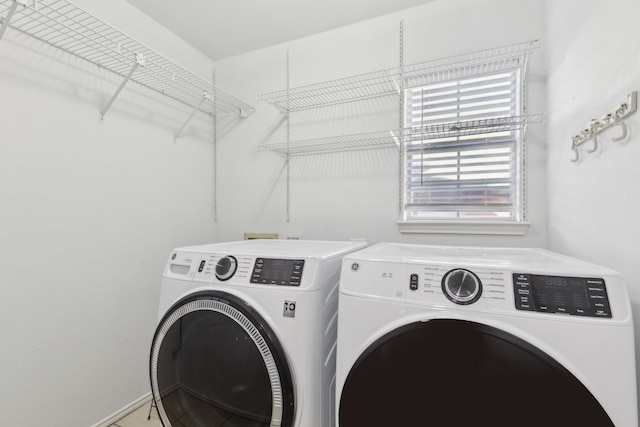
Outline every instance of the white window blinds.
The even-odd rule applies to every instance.
[[[512,68],[506,67],[495,73],[460,77],[411,88],[405,90],[405,127],[411,131],[405,139],[404,178],[404,220],[445,220],[450,219],[516,221],[522,221],[521,131],[510,124],[521,115],[521,69],[515,59]]]

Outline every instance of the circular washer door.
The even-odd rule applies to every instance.
[[[150,372],[152,391],[163,425],[175,427],[189,426],[232,427],[289,427],[293,425],[294,403],[292,380],[283,350],[272,331],[256,311],[245,302],[227,293],[211,291],[192,295],[178,302],[166,314],[158,326],[152,344],[150,360]]]
[[[492,327],[472,322],[445,319],[409,324],[390,333],[373,343],[356,361],[346,379],[339,403],[339,427],[435,426],[448,427],[488,426],[494,427],[533,426],[558,427],[563,426],[602,427],[614,425],[599,403],[580,381],[556,361],[535,347],[515,336]]]

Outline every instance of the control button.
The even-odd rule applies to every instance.
[[[224,281],[228,280],[235,274],[237,267],[237,261],[235,257],[231,256],[225,256],[220,259],[216,265],[216,276],[219,280]]]
[[[443,278],[441,284],[443,292],[448,299],[457,304],[464,305],[471,304],[477,301],[480,297],[482,293],[482,285],[480,279],[471,271],[464,269],[454,269],[446,273]]]
[[[517,310],[536,311],[536,308],[532,300],[532,288],[530,274],[515,273],[512,275],[515,298],[515,306]],[[542,311],[546,311],[548,307],[544,307]]]
[[[410,288],[413,292],[414,291],[418,290],[419,286],[419,278],[418,274],[411,274],[410,277]]]
[[[202,260],[199,266],[198,271],[200,274],[203,271],[206,264],[206,260]]]

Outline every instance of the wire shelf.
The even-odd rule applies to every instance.
[[[300,155],[321,153],[325,152],[348,151],[363,149],[381,148],[398,147],[401,135],[398,130],[391,130],[359,134],[355,135],[344,135],[314,139],[286,142],[269,143],[260,145],[258,149],[273,151],[283,155]]]
[[[282,111],[293,111],[357,100],[395,94],[399,93],[400,88],[398,70],[384,70],[365,74],[290,89],[289,91],[285,90],[258,95],[256,100],[267,102]]]
[[[192,73],[66,0],[0,0],[0,14],[2,21],[1,38],[7,27],[20,32],[113,72],[124,78],[130,80],[212,116],[217,115],[234,114],[246,117],[253,112],[254,108],[215,86],[206,80]]]
[[[483,134],[492,134],[502,132],[506,132],[525,128],[528,124],[541,123],[544,121],[544,114],[540,113],[526,115],[501,117],[463,121],[450,122],[405,129],[405,138],[418,139],[437,139],[469,136]]]
[[[412,128],[407,128],[367,133],[285,142],[269,143],[260,145],[258,149],[273,151],[283,155],[297,155],[316,154],[328,152],[397,147],[402,143],[420,140],[439,139],[512,131],[526,128],[527,124],[541,123],[545,120],[543,113],[519,116],[503,117],[479,120],[451,122]]]
[[[468,76],[472,76],[525,66],[529,55],[542,44],[540,40],[527,42],[431,61],[364,74],[258,95],[256,100],[267,102],[283,112],[300,110],[362,99],[391,95],[399,95],[402,89]]]
[[[517,68],[526,68],[528,58],[533,51],[540,48],[542,44],[540,39],[521,43],[436,60],[405,66],[402,72],[405,88],[427,85],[444,81],[469,77],[476,77],[484,74],[495,73],[505,70],[511,70]]]

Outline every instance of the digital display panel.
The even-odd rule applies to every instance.
[[[279,259],[257,258],[255,263],[250,282],[260,284],[290,286],[299,286],[304,265],[304,260]]]
[[[586,287],[583,280],[573,278],[542,276],[532,276],[533,295],[534,303],[538,306],[572,307],[586,309],[590,307],[589,299],[586,291]]]
[[[514,273],[513,278],[515,302],[516,308],[520,310],[577,315],[582,316],[611,318],[612,316],[604,279],[600,278],[584,278]]]

